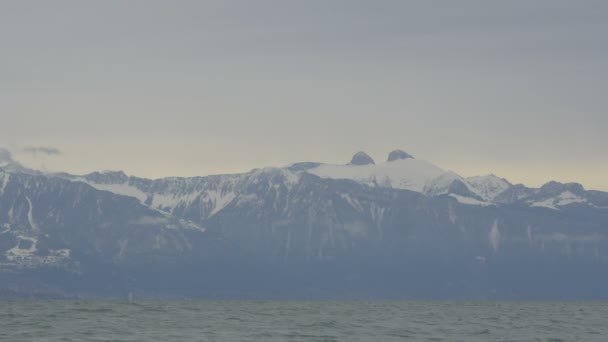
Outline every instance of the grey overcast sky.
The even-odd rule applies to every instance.
[[[608,190],[608,1],[515,0],[443,1],[321,0],[299,1],[233,0],[203,1],[155,0],[52,1],[4,0],[0,4],[0,145],[11,150],[16,158],[33,167],[81,173],[102,169],[122,169],[131,174],[149,177],[201,175],[242,171],[261,166],[280,166],[299,161],[347,162],[355,151],[364,150],[380,161],[396,147],[465,176],[491,173],[536,187],[547,180],[579,181],[589,188]]]

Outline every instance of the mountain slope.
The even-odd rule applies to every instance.
[[[0,171],[0,280],[27,293],[51,289],[67,294],[102,293],[114,296],[134,291],[154,296],[161,295],[216,297],[317,297],[488,298],[565,298],[580,295],[581,290],[591,298],[608,298],[608,262],[608,193],[586,190],[580,185],[551,182],[536,190],[492,176],[465,178],[399,151],[390,154],[388,162],[376,164],[361,155],[348,165],[327,165],[319,163],[301,163],[282,168],[266,168],[238,174],[185,178],[173,177],[153,180],[129,176],[121,172],[97,172],[87,175],[47,174],[11,169]]]
[[[19,173],[0,172],[3,186],[0,192],[0,221],[3,228],[1,232],[0,261],[5,266],[20,266],[35,267],[43,265],[54,265],[69,264],[76,261],[74,255],[88,255],[104,262],[131,262],[140,257],[149,257],[148,251],[162,250],[162,254],[179,254],[192,248],[184,233],[189,232],[203,233],[204,229],[192,223],[172,217],[152,209],[129,197],[116,195],[110,192],[98,191],[84,183],[70,181],[57,177]]]

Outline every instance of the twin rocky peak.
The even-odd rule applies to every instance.
[[[364,165],[375,164],[374,160],[367,153],[363,152],[358,152],[353,156],[351,161],[348,165]],[[413,159],[413,156],[401,150],[395,150],[390,152],[387,159],[388,162],[405,159]]]

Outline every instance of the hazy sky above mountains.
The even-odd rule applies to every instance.
[[[150,177],[236,172],[263,166],[280,166],[299,161],[347,163],[354,152],[362,149],[381,162],[396,147],[466,176],[492,172],[513,181],[537,186],[547,180],[578,181],[590,188],[608,189],[608,1],[511,0],[507,1],[362,1],[358,0],[280,1],[31,1],[17,0],[0,2],[0,145],[9,148],[15,158],[33,167],[82,173],[100,169],[124,169],[127,173]]]

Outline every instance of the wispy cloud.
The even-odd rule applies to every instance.
[[[8,149],[0,147],[0,163],[7,163],[14,162],[14,160],[11,151],[8,150]]]
[[[53,147],[43,146],[30,146],[23,148],[23,152],[29,154],[36,155],[34,156],[41,154],[50,156],[53,155],[60,155],[63,153],[58,149]]]

